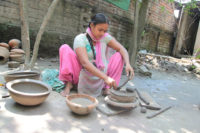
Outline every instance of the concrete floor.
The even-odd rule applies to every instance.
[[[28,107],[22,106],[14,102],[12,98],[8,98],[0,99],[0,133],[71,133],[100,133],[104,132],[109,133],[176,133],[200,133],[200,111],[198,107],[200,103],[200,80],[194,76],[189,74],[181,74],[157,71],[154,70],[152,78],[143,77],[136,74],[134,79],[127,84],[127,86],[132,86],[136,87],[141,91],[147,92],[153,97],[155,101],[163,107],[172,106],[171,109],[151,119],[147,119],[146,116],[156,111],[147,110],[147,114],[140,113],[140,106],[129,112],[114,116],[106,116],[102,114],[97,110],[95,110],[90,114],[86,116],[80,116],[73,114],[67,106],[64,98],[57,93],[52,91],[47,100],[41,105],[33,107]],[[40,61],[39,60],[40,68],[58,68],[58,62]],[[8,70],[7,65],[0,65],[0,74],[7,70]],[[7,94],[7,90],[2,87],[0,89],[0,96]],[[0,76],[1,83],[3,83],[3,77]],[[126,79],[123,75],[121,82],[122,82]]]

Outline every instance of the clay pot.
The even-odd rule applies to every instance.
[[[0,42],[0,46],[3,47],[7,48],[9,50],[10,47],[9,46],[7,43],[2,42],[1,44]]]
[[[20,40],[16,39],[11,39],[8,44],[10,44],[8,45],[12,48],[18,48],[21,42]]]
[[[15,61],[9,61],[8,64],[8,68],[18,68],[20,65],[20,63]]]
[[[80,115],[84,115],[88,114],[96,107],[98,103],[97,99],[91,96],[83,94],[72,94],[74,95],[70,95],[66,97],[66,103],[71,110],[75,113]]]
[[[4,47],[0,47],[0,64],[6,63],[8,61],[9,55],[9,50],[8,49]]]
[[[24,63],[24,55],[22,54],[12,54],[9,56],[11,61],[16,61],[22,63]]]
[[[50,93],[51,87],[46,84],[43,82],[38,80],[28,79],[17,79],[19,80],[14,80],[7,83],[6,86],[7,87],[11,97],[18,103],[27,106],[31,106],[38,105],[42,103],[43,103]]]
[[[119,91],[111,89],[110,90],[110,94],[111,98],[112,98],[120,102],[129,103],[127,102],[132,102],[136,100],[136,92],[135,91],[131,92],[123,91]]]
[[[21,54],[25,54],[24,50],[20,49],[13,49],[12,48],[11,53]]]
[[[24,78],[28,79],[32,79],[39,80],[40,78],[40,73],[35,71],[14,71],[16,72],[12,72],[8,73],[5,75],[4,76],[5,81],[7,82],[17,79],[24,79]]]
[[[9,51],[10,55],[15,55],[17,53],[13,52],[10,52]]]
[[[136,100],[133,102],[129,102],[125,103],[123,102],[119,102],[114,99],[114,100],[110,97],[112,96],[106,96],[104,100],[105,100],[106,103],[112,106],[118,107],[121,108],[125,108],[129,109],[132,108],[136,108],[137,107],[139,103],[138,100]]]

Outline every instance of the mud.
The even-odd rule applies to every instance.
[[[33,83],[15,83],[17,84],[13,84],[12,87],[14,90],[25,93],[37,93],[35,94],[39,93],[42,93],[47,91],[47,88],[44,87],[40,85]]]
[[[74,98],[70,100],[72,101],[71,102],[75,103],[76,104],[82,105],[83,106],[87,106],[93,104],[93,102],[86,98]]]

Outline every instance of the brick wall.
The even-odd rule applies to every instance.
[[[61,44],[66,43],[72,46],[74,37],[81,32],[84,32],[87,26],[91,16],[98,12],[103,12],[109,17],[110,21],[110,27],[109,32],[120,42],[127,47],[130,43],[129,41],[131,37],[134,15],[134,9],[133,4],[130,4],[129,10],[125,11],[109,3],[102,0],[60,0],[60,1],[55,10],[54,14],[51,19],[45,30],[45,32],[42,38],[39,53],[42,56],[54,56],[58,55],[58,50]],[[21,40],[20,37],[21,36],[20,23],[18,0],[0,0],[0,42],[7,42],[13,38],[17,38]],[[28,8],[28,21],[30,26],[30,30],[31,44],[33,46],[36,36],[44,16],[46,13],[48,8],[52,1],[53,0],[27,0]],[[172,31],[172,28],[169,26],[171,22],[167,22],[163,28],[162,26],[165,18],[169,16],[167,13],[161,22],[161,18],[159,23],[155,23],[153,18],[157,13],[157,9],[155,13],[153,8],[158,8],[159,5],[156,5],[152,3],[149,7],[149,13],[148,22],[147,26],[154,27],[158,27],[158,29]],[[153,36],[143,37],[148,39],[143,41],[147,44],[153,44],[147,47],[154,46],[155,41]],[[159,46],[162,46],[162,43],[159,43]],[[151,31],[152,30],[147,30],[147,33]],[[159,4],[163,4],[161,1]]]
[[[149,7],[147,15],[147,21],[145,29],[145,33],[143,38],[142,41],[141,48],[145,48],[149,50],[159,52],[159,53],[170,54],[173,41],[173,37],[175,28],[175,19],[173,13],[173,3],[169,3],[168,0],[152,0],[149,5]]]

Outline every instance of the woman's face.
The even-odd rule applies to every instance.
[[[94,25],[92,22],[90,26],[91,28],[91,30],[96,39],[99,39],[107,32],[108,28],[108,24],[106,23],[98,24]]]

